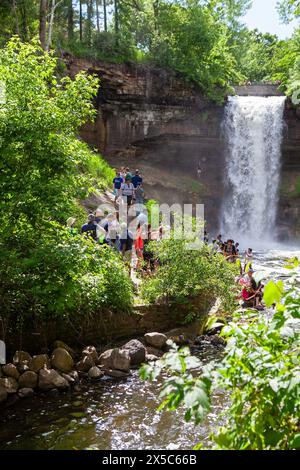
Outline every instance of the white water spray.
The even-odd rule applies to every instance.
[[[278,191],[280,180],[281,158],[281,147],[283,131],[283,116],[285,97],[236,97],[230,97],[227,105],[223,124],[227,146],[227,153],[225,174],[227,190],[222,212],[223,216],[222,229],[225,235],[241,241],[261,242],[274,239],[278,200]]]

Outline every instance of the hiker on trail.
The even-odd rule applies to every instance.
[[[132,183],[134,186],[134,188],[136,188],[143,183],[143,179],[140,175],[140,173],[138,169],[135,171],[135,175],[132,178]]]
[[[114,190],[113,188],[113,193],[115,197],[114,202],[116,203],[118,196],[119,198],[121,186],[124,181],[123,177],[122,177],[120,172],[118,171],[117,170],[115,178],[113,180]]]
[[[137,271],[139,269],[141,265],[141,261],[143,261],[143,251],[144,247],[143,234],[143,226],[139,223],[137,228],[136,235],[134,243],[134,247],[136,252],[137,260],[136,267]]]
[[[234,241],[230,239],[226,242],[224,249],[224,253],[223,251],[224,256],[228,262],[233,263],[235,262],[237,256],[235,248]]]
[[[126,176],[125,181],[125,183],[122,183],[121,186],[121,191],[122,199],[123,203],[127,203],[127,211],[130,206],[131,206],[135,192],[134,187],[129,176]]]
[[[97,241],[97,223],[95,222],[95,218],[94,214],[89,214],[87,223],[84,224],[81,228],[81,234],[85,235],[84,236],[92,238],[95,241]]]
[[[132,256],[133,240],[133,236],[132,232],[128,231],[127,224],[123,222],[120,227],[120,247],[119,249],[129,269],[129,275],[131,272],[131,260]]]
[[[129,168],[127,167],[125,171],[125,181],[127,178],[131,178],[129,179],[132,180],[133,176]]]
[[[115,214],[112,213],[107,216],[108,223],[107,236],[107,238],[108,244],[113,247],[117,249],[119,248],[119,236],[120,228],[119,223]]]

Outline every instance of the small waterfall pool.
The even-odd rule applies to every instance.
[[[132,377],[125,381],[102,380],[89,386],[83,385],[80,391],[63,393],[56,396],[46,395],[23,400],[8,408],[2,407],[0,415],[0,449],[83,449],[93,447],[104,450],[117,449],[190,449],[200,441],[206,446],[210,445],[209,434],[214,428],[224,422],[225,418],[222,414],[228,405],[230,399],[220,390],[214,395],[212,411],[203,423],[197,427],[184,422],[182,408],[173,413],[165,412],[158,413],[157,409],[160,403],[158,385],[140,381],[137,371],[133,371]],[[263,272],[268,279],[283,279],[288,283],[292,273],[284,268],[287,259],[297,256],[300,258],[300,250],[275,247],[274,249],[255,253],[254,268]],[[203,349],[194,351],[205,363],[222,358],[223,351],[208,344]],[[296,274],[300,286],[300,269]]]

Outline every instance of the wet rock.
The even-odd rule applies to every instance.
[[[111,355],[113,351],[113,349],[110,349],[105,351],[99,356],[98,365],[100,365],[101,367],[108,368],[109,368],[111,363]]]
[[[76,354],[74,350],[72,348],[62,341],[58,340],[56,340],[53,344],[53,345],[52,349],[54,350],[59,348],[60,349],[64,349],[74,358]]]
[[[2,366],[2,370],[3,374],[9,377],[11,377],[17,380],[19,379],[20,375],[20,374],[16,366],[15,365],[10,363]]]
[[[132,365],[136,365],[140,364],[145,361],[146,351],[146,349],[144,345],[138,340],[133,339],[125,344],[122,348],[123,350],[127,350],[129,354],[130,360],[130,364]]]
[[[105,374],[111,377],[116,378],[126,378],[130,376],[130,373],[118,370],[108,369],[106,371],[105,369]]]
[[[188,345],[190,344],[190,340],[184,334],[180,334],[177,336],[169,336],[169,339],[175,343],[175,344],[179,346]]]
[[[0,381],[0,387],[4,388],[7,392],[9,394],[16,393],[19,387],[17,380],[12,377],[7,377],[5,378],[1,378]]]
[[[23,374],[22,374],[19,380],[19,384],[20,388],[29,388],[33,389],[33,388],[37,387],[38,383],[38,374],[32,371],[27,371]]]
[[[163,356],[164,353],[160,350],[159,349],[148,346],[147,345],[146,349],[148,356],[149,354],[152,355],[159,357],[158,358]]]
[[[195,340],[194,343],[197,345],[201,345],[203,342],[204,341],[206,340],[206,336],[204,335],[200,335],[202,336],[198,336]]]
[[[78,371],[87,372],[89,371],[91,367],[95,366],[95,364],[93,360],[90,356],[85,356],[76,364],[76,368]]]
[[[47,354],[41,354],[39,355],[33,356],[33,357],[29,363],[29,369],[37,373],[38,372],[42,369],[50,369],[51,367],[50,359],[49,358]]]
[[[145,361],[148,362],[156,361],[160,358],[155,355],[151,354],[150,354],[146,354]]]
[[[38,384],[40,389],[46,391],[46,390],[50,390],[55,388],[60,389],[64,389],[69,387],[69,385],[66,379],[61,376],[56,370],[52,369],[48,370],[49,369],[41,369],[39,372],[39,380]]]
[[[206,335],[209,336],[213,336],[217,335],[221,332],[225,325],[223,324],[213,328],[206,331],[205,332]]]
[[[53,351],[53,353],[51,357],[51,363],[53,368],[57,369],[62,372],[66,373],[70,372],[73,368],[74,366],[74,362],[72,357],[66,349],[60,348],[58,348]]]
[[[127,372],[130,367],[130,358],[128,350],[116,348],[108,350],[101,354],[100,359],[101,366],[108,369],[115,369]]]
[[[91,379],[97,379],[101,378],[104,374],[104,372],[100,370],[97,366],[94,366],[89,370],[88,375]]]
[[[68,374],[68,376],[72,378],[73,379],[75,383],[79,381],[79,376],[77,371],[75,370],[71,371]]]
[[[21,388],[20,390],[19,388],[18,394],[20,398],[28,398],[34,395],[34,390],[31,388]]]
[[[221,337],[218,335],[212,335],[214,336],[210,336],[209,339],[212,345],[215,346],[224,346],[226,345],[226,341]]]
[[[28,367],[30,360],[31,362],[32,357],[28,352],[22,351],[16,351],[13,357],[13,364],[16,365],[27,365]]]
[[[95,364],[97,363],[98,359],[98,354],[95,347],[93,346],[86,346],[82,352],[82,356],[90,356]]]
[[[161,333],[155,332],[151,332],[153,333],[146,333],[144,336],[146,343],[150,346],[154,347],[158,349],[162,349],[165,345],[167,340],[167,336]]]
[[[23,373],[30,370],[28,365],[24,364],[19,364],[18,363],[17,368],[20,374],[24,374]]]
[[[70,376],[70,375],[65,373],[61,373],[61,376],[71,385],[75,384],[75,379]]]
[[[0,386],[0,403],[1,403],[7,400],[8,394],[6,388],[1,385]]]
[[[56,388],[52,388],[54,389],[49,390],[48,394],[51,396],[55,396],[59,395],[59,390]]]

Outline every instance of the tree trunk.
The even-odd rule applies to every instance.
[[[68,37],[69,41],[72,41],[74,37],[74,17],[73,2],[72,0],[68,0]]]
[[[97,26],[97,32],[100,33],[100,19],[99,4],[99,0],[96,0],[96,10]]]
[[[46,39],[47,19],[47,5],[48,1],[46,0],[40,0],[40,18],[39,31],[40,41],[43,49],[45,50],[46,48]]]
[[[80,8],[79,19],[80,35],[80,40],[82,43],[83,37],[83,24],[82,7],[82,0],[80,0],[79,3],[79,10]]]
[[[104,21],[104,29],[106,33],[107,31],[107,7],[106,0],[103,0],[103,5]]]
[[[118,4],[118,0],[114,0],[114,9],[115,29],[115,44],[117,50],[119,47],[119,17]]]
[[[17,4],[17,0],[12,0],[13,12],[14,12],[16,28],[16,33],[19,37],[20,34],[19,23],[18,17]]]
[[[87,42],[89,46],[91,46],[92,40],[92,27],[93,9],[93,0],[88,0],[87,3]]]
[[[52,43],[53,26],[54,22],[54,17],[56,5],[56,0],[51,0],[51,4],[50,17],[48,31],[48,38],[46,46],[46,49],[48,52]]]
[[[27,15],[26,0],[22,0],[21,4],[19,5],[21,14],[22,21],[21,22],[21,35],[23,40],[26,41],[28,40],[28,34]]]

